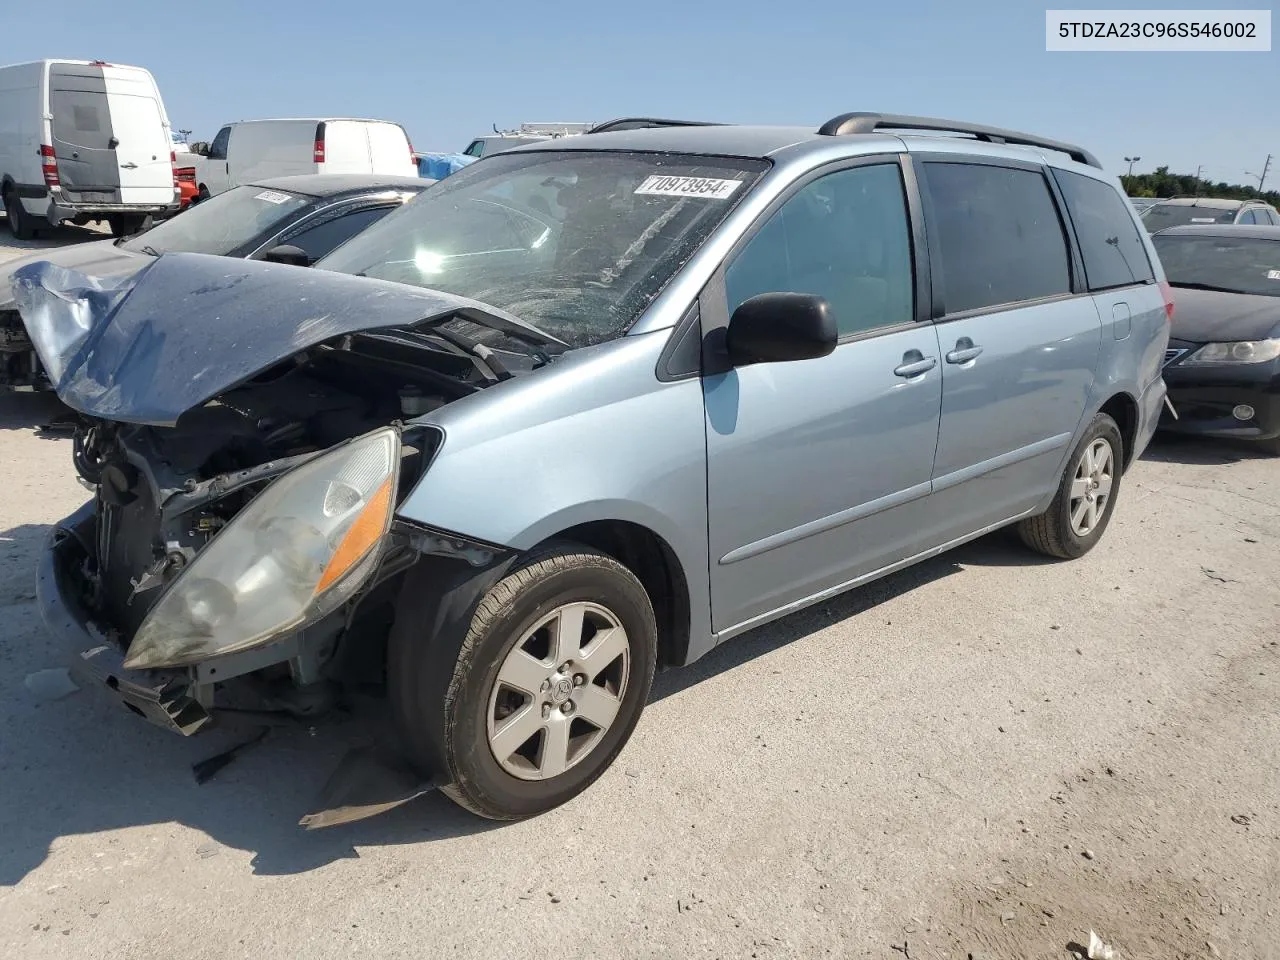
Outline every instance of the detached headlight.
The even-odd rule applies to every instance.
[[[232,519],[170,587],[142,623],[129,648],[125,666],[132,669],[180,666],[252,647],[324,617],[355,593],[376,565],[380,545],[392,520],[398,475],[399,433],[390,427],[361,437],[281,476]]]
[[[1280,356],[1280,339],[1268,339],[1264,340],[1214,343],[1205,344],[1183,361],[1183,365],[1192,364],[1259,363],[1271,361]]]

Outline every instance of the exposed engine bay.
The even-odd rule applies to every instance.
[[[323,345],[269,369],[248,382],[184,413],[174,426],[150,426],[84,418],[74,433],[74,467],[96,496],[95,536],[82,576],[84,606],[123,650],[164,589],[230,520],[273,479],[336,444],[388,424],[418,416],[476,390],[484,381],[471,360],[407,334],[346,337],[339,345]],[[433,432],[406,430],[402,453],[400,490],[407,492],[433,442]]]
[[[25,387],[47,387],[47,381],[43,375],[31,341],[22,322],[20,314],[15,310],[0,309],[0,387],[20,388]]]

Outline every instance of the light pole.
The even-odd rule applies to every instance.
[[[1124,160],[1129,164],[1127,176],[1132,178],[1132,172],[1133,164],[1141,160],[1141,156],[1136,156],[1132,157],[1125,157]]]
[[[1254,173],[1249,171],[1245,171],[1246,176],[1258,176],[1259,179],[1258,192],[1262,192],[1264,183],[1270,168],[1271,162],[1273,158],[1272,155],[1268,154],[1265,161],[1261,174]]]

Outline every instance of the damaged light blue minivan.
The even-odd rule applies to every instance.
[[[1115,508],[1124,470],[1147,445],[1166,397],[1161,372],[1172,305],[1156,255],[1116,182],[1085,149],[1024,134],[942,120],[860,113],[838,116],[816,131],[638,120],[493,156],[461,170],[309,268],[166,254],[127,278],[91,279],[45,263],[26,266],[14,281],[22,315],[61,399],[80,415],[73,461],[94,498],[57,528],[40,570],[39,597],[48,627],[75,645],[78,662],[135,713],[186,735],[204,729],[225,706],[256,697],[301,713],[322,708],[343,684],[383,684],[410,760],[472,812],[501,820],[536,815],[581,793],[612,763],[636,725],[656,669],[688,663],[730,637],[1008,524],[1042,554],[1078,558],[1098,542]]]

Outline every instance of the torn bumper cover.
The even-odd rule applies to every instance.
[[[70,670],[82,682],[105,689],[130,711],[159,726],[187,737],[200,731],[211,722],[211,714],[196,700],[188,673],[184,671],[133,671],[123,668],[123,655],[91,621],[78,599],[71,574],[89,556],[83,538],[94,521],[92,501],[56,526],[40,559],[37,582],[37,596],[41,616],[48,630],[64,644],[70,656]]]

